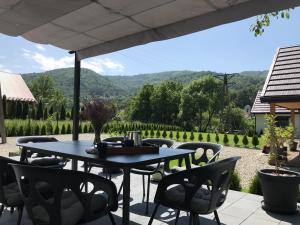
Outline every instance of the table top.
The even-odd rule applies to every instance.
[[[167,160],[182,158],[194,152],[193,150],[180,149],[166,148],[161,147],[158,154],[148,154],[126,155],[117,155],[102,157],[101,158],[97,155],[91,154],[86,153],[86,149],[92,146],[92,141],[60,141],[58,142],[29,143],[23,144],[18,144],[18,146],[37,153],[49,153],[54,155],[61,156],[67,158],[101,164],[108,165],[123,167],[132,167],[140,165],[145,165],[160,162]]]

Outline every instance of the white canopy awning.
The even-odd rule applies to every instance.
[[[31,41],[43,44],[50,44],[64,49],[76,51],[80,59],[112,52],[130,47],[155,41],[164,40],[180,36],[238,20],[265,13],[298,6],[300,5],[300,0],[0,0],[0,32],[12,36],[21,36]]]

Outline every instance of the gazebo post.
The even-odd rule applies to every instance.
[[[293,109],[291,109],[291,122],[293,127],[295,128],[295,110]]]
[[[0,143],[5,143],[7,142],[6,137],[5,125],[5,121],[3,107],[2,95],[1,88],[1,83],[0,86],[0,133],[2,142]]]
[[[77,52],[72,51],[72,52],[69,53],[75,53],[75,57],[74,74],[74,88],[73,103],[74,101],[73,110],[73,120],[72,139],[73,141],[77,141],[79,138],[79,123],[80,99],[80,82],[81,64],[81,60],[79,59],[78,58]],[[77,160],[72,160],[72,168],[73,170],[77,170],[78,166],[78,164]]]
[[[271,115],[275,115],[275,103],[271,102],[273,103],[270,103],[270,113]]]

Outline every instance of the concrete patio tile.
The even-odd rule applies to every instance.
[[[237,217],[221,213],[219,213],[219,217],[221,224],[228,225],[238,225],[245,219],[243,218]],[[216,222],[214,221],[215,222],[214,225],[216,225]]]
[[[280,221],[276,222],[263,220],[258,218],[252,217],[249,218],[245,220],[245,221],[240,224],[243,225],[278,225]]]
[[[263,200],[263,196],[251,194],[247,194],[243,196],[243,200],[244,199],[253,201],[260,202]]]
[[[271,222],[278,223],[282,220],[283,216],[281,215],[269,212],[266,211],[261,208],[257,209],[248,219],[253,218],[251,219],[255,219],[267,221]]]

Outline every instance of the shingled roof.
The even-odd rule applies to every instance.
[[[4,72],[0,71],[0,80],[2,96],[6,95],[7,99],[7,100],[16,101],[16,100],[21,101],[34,102],[36,101],[30,90],[21,76],[21,75]]]
[[[253,114],[263,114],[270,113],[270,104],[268,103],[262,103],[260,99],[261,95],[261,91],[258,91],[254,102],[252,107],[251,112]],[[289,114],[290,112],[291,111],[287,109],[282,107],[276,106],[275,109],[276,114]]]
[[[283,101],[288,102],[300,102],[300,46],[293,46],[289,47],[279,48],[276,53],[267,78],[264,85],[261,95],[261,102],[279,102]]]

